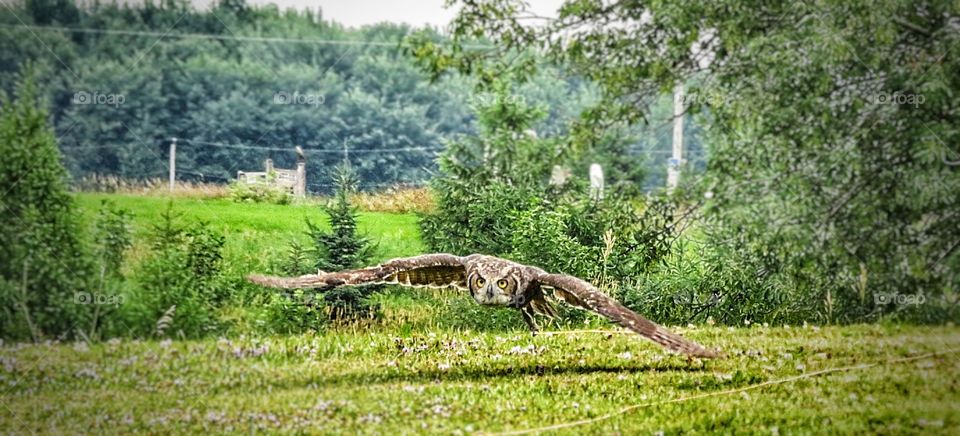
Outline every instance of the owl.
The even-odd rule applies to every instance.
[[[469,292],[472,298],[481,305],[518,308],[534,336],[539,329],[534,314],[556,317],[556,311],[552,301],[561,301],[572,306],[596,312],[616,323],[670,350],[694,357],[719,358],[719,353],[684,338],[630,310],[589,283],[574,276],[549,273],[539,268],[491,256],[477,254],[462,256],[441,253],[394,259],[376,266],[354,270],[314,274],[288,278],[257,275],[248,276],[249,281],[263,286],[288,289],[307,288],[327,290],[341,286],[372,284],[394,284],[411,287],[456,288]]]

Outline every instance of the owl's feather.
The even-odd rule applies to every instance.
[[[341,286],[369,284],[395,284],[414,287],[453,287],[470,290],[475,300],[483,304],[507,305],[521,310],[532,331],[536,333],[537,327],[532,313],[556,316],[555,308],[544,298],[543,287],[552,288],[554,297],[571,305],[596,312],[616,323],[674,351],[697,357],[719,357],[720,354],[673,333],[627,308],[589,283],[573,276],[547,273],[541,269],[490,256],[474,255],[463,257],[447,254],[429,254],[392,260],[377,266],[355,270],[325,273],[289,278],[252,275],[247,278],[254,283],[277,288],[314,288],[326,290]],[[491,288],[491,283],[502,283],[499,289]]]
[[[643,317],[627,308],[589,283],[573,276],[553,274],[542,274],[537,279],[542,285],[554,288],[555,294],[569,304],[597,312],[621,326],[631,330],[671,350],[691,356],[713,358],[718,357],[718,353],[686,339]]]
[[[396,284],[414,287],[431,287],[442,288],[449,287],[466,288],[465,268],[460,257],[447,254],[431,254],[420,256],[392,260],[378,266],[348,271],[321,273],[290,278],[255,275],[248,276],[248,281],[268,287],[292,289],[315,289],[326,290],[341,286],[372,284]]]

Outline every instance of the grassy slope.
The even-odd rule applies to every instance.
[[[226,256],[240,256],[246,261],[256,264],[262,260],[264,253],[278,253],[283,251],[292,239],[307,242],[305,219],[327,226],[326,217],[318,207],[313,205],[238,204],[227,199],[206,200],[183,198],[172,199],[174,210],[190,221],[201,220],[224,232],[227,237]],[[360,212],[359,229],[379,244],[376,261],[397,257],[415,255],[423,252],[424,248],[419,238],[415,215],[374,212]],[[159,197],[84,193],[77,196],[78,203],[86,216],[92,217],[100,206],[101,201],[108,199],[135,214],[134,229],[140,236],[149,229],[150,224],[158,222],[169,200]]]
[[[1,429],[37,432],[189,432],[260,431],[370,433],[508,431],[597,417],[631,405],[731,389],[833,367],[870,363],[960,346],[957,328],[855,326],[839,328],[698,328],[684,333],[704,343],[724,348],[731,356],[717,361],[689,362],[630,335],[573,334],[548,336],[416,332],[399,340],[390,334],[338,334],[170,343],[123,341],[90,346],[44,345],[0,348],[0,382],[5,387],[0,412]],[[960,359],[957,354],[836,373],[738,393],[638,409],[611,419],[561,431],[565,433],[738,432],[769,434],[848,433],[960,433]]]

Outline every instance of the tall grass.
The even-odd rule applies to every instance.
[[[174,188],[171,192],[168,179],[154,178],[141,180],[122,178],[117,176],[90,174],[72,182],[72,189],[76,192],[109,193],[135,195],[162,196],[182,198],[212,199],[219,198],[226,198],[229,194],[229,187],[225,185],[212,183],[201,183],[186,181],[175,181]]]
[[[194,182],[177,180],[171,192],[168,180],[159,178],[140,180],[124,178],[112,175],[90,174],[73,181],[71,187],[74,192],[85,193],[102,193],[174,198],[207,199],[218,199],[230,197],[230,186],[225,184]],[[427,188],[405,187],[400,185],[374,192],[359,192],[350,196],[350,203],[362,211],[369,212],[400,213],[427,213],[435,210],[435,200],[431,191]],[[319,205],[329,201],[329,197],[308,195],[305,199],[297,200],[297,204]]]
[[[427,188],[392,187],[386,190],[375,192],[362,192],[352,195],[350,200],[353,205],[364,211],[375,212],[404,213],[423,213],[432,212],[436,206],[435,200],[431,191]]]

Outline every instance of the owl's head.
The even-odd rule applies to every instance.
[[[483,256],[468,264],[467,273],[468,288],[475,301],[480,304],[517,307],[522,306],[524,299],[523,293],[527,286],[521,265],[495,258]]]

